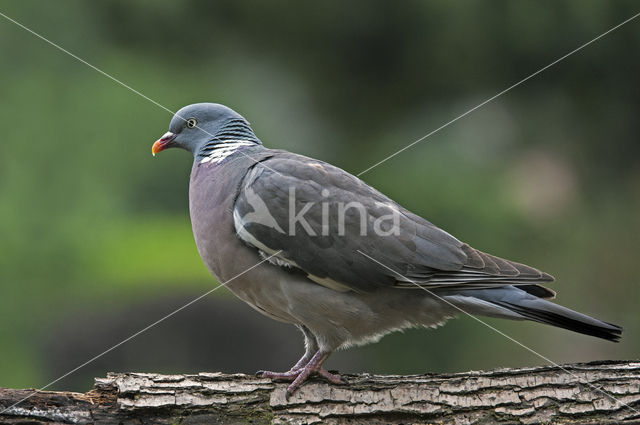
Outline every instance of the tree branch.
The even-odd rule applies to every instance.
[[[481,423],[547,423],[551,422],[640,424],[640,362],[611,361],[550,367],[510,369],[442,375],[433,374],[404,376],[348,375],[350,385],[336,386],[316,380],[306,384],[287,401],[285,397],[286,385],[241,374],[203,373],[195,375],[164,375],[148,373],[111,373],[105,378],[98,378],[93,389],[85,394],[65,392],[39,392],[0,415],[1,424],[47,423],[64,424],[198,424],[205,423],[228,424],[252,423],[347,424],[366,423],[370,424],[431,423],[458,424]],[[32,390],[0,389],[0,411],[33,394]]]

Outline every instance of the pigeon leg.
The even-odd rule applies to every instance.
[[[311,360],[313,356],[313,352],[311,352],[307,351],[290,370],[292,372],[298,371],[308,364],[310,360]]]
[[[330,373],[321,367],[332,352],[328,351],[318,350],[308,363],[297,370],[293,368],[289,372],[280,373],[264,371],[258,372],[258,376],[278,380],[286,380],[293,381],[288,387],[286,393],[287,400],[310,376],[317,375],[324,378],[334,384],[343,384],[347,382],[338,375]]]
[[[318,346],[316,338],[306,326],[302,325],[297,325],[303,334],[305,339],[304,343],[305,345],[305,352],[295,365],[291,367],[289,371],[285,372],[258,371],[256,375],[266,378],[288,380],[293,380],[298,376],[297,372],[309,363],[313,356],[318,350]]]
[[[313,356],[319,349],[316,338],[306,326],[302,325],[296,326],[300,329],[304,336],[305,353],[301,359],[289,370],[292,371],[296,371],[301,369],[309,363]]]
[[[263,378],[267,378],[279,380],[288,380],[292,381],[296,379],[302,368],[308,364],[312,357],[307,351],[303,356],[289,371],[285,372],[280,372],[266,371],[262,370],[257,372],[256,375]]]
[[[296,372],[297,376],[287,389],[286,395],[288,400],[290,395],[294,393],[309,377],[316,374],[335,384],[341,384],[346,382],[338,375],[333,374],[323,369],[322,366],[331,353],[327,351],[318,350],[309,362],[303,368]]]

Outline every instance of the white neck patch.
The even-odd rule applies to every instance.
[[[241,140],[225,140],[214,148],[209,155],[201,160],[200,164],[211,162],[219,163],[220,162],[235,152],[240,148],[244,146],[249,146],[257,144],[253,141]]]

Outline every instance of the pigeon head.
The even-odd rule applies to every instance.
[[[169,130],[153,144],[152,151],[153,155],[168,148],[177,147],[191,152],[195,157],[204,156],[218,147],[223,147],[225,143],[242,141],[261,144],[260,140],[256,137],[249,124],[241,115],[224,105],[212,103],[198,103],[183,107],[175,114],[170,123]]]

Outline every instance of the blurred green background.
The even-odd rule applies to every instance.
[[[264,144],[323,159],[356,174],[639,11],[633,1],[382,1],[326,2],[150,1],[3,0],[0,10],[170,109],[201,101],[224,102],[247,117]],[[170,114],[0,17],[0,387],[41,387],[217,285],[198,257],[189,225],[187,193],[190,159],[187,153],[172,151],[152,159],[150,144],[167,130]],[[625,327],[622,343],[615,344],[537,324],[489,320],[492,325],[558,363],[606,359],[638,358],[638,246],[640,231],[640,19],[625,26],[362,176],[368,183],[477,248],[536,266],[556,276],[559,303]],[[293,327],[270,321],[221,289],[53,385],[54,389],[88,390],[94,377],[125,370],[169,372],[278,370],[288,368],[302,352],[302,339]],[[468,317],[462,317],[435,331],[415,330],[386,337],[378,344],[335,354],[327,364],[344,372],[417,373],[545,364],[541,359]]]

